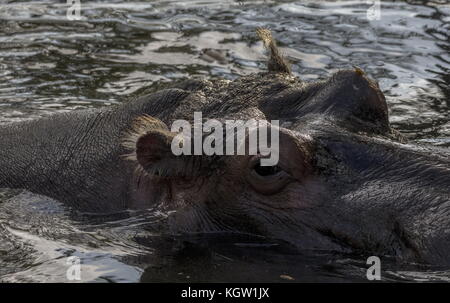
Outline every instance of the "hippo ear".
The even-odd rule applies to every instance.
[[[170,166],[171,162],[178,162],[171,151],[171,142],[174,136],[170,132],[163,130],[153,130],[138,138],[136,145],[136,159],[140,166],[149,174],[161,176],[167,175],[167,171]]]
[[[354,131],[364,131],[372,133],[385,133],[390,131],[387,104],[385,98],[378,85],[375,81],[367,77],[361,69],[355,67],[355,70],[343,70],[334,74],[322,90],[320,96],[317,101],[322,103],[322,110],[333,116],[337,120],[341,121],[341,125]]]
[[[286,90],[281,93],[275,98],[271,96],[265,99],[260,102],[260,107],[265,114],[270,113],[271,119],[302,119],[310,115],[313,117],[320,115],[331,117],[331,119],[344,128],[356,132],[363,131],[368,133],[387,134],[391,132],[389,121],[387,102],[384,95],[375,81],[371,79],[359,68],[351,70],[342,70],[335,73],[330,79],[305,86],[301,88],[290,90]]]
[[[152,130],[143,135],[137,140],[135,150],[136,160],[147,175],[164,178],[177,177],[181,177],[186,178],[200,175],[204,173],[210,161],[208,157],[200,155],[178,155],[172,148],[175,143],[182,147],[183,139],[180,140],[180,135],[166,130]]]
[[[165,123],[157,119],[150,116],[144,115],[134,120],[130,131],[127,132],[123,138],[122,145],[129,153],[123,156],[128,160],[137,163],[137,168],[148,176],[167,177],[185,177],[196,176],[209,172],[214,157],[199,155],[191,156],[192,152],[184,153],[179,152],[186,140],[187,143],[189,138],[184,138],[182,134],[178,134],[170,131]],[[188,143],[187,146],[191,147]]]

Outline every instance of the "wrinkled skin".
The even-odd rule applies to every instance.
[[[378,84],[358,69],[343,70],[334,74],[324,82],[306,83],[290,75],[288,70],[277,69],[277,62],[272,60],[269,72],[246,76],[233,81],[188,81],[172,88],[141,97],[118,106],[56,115],[29,122],[5,125],[0,128],[0,187],[23,188],[61,200],[78,209],[101,212],[127,208],[146,208],[155,206],[174,211],[169,218],[169,225],[174,233],[224,231],[246,232],[283,240],[301,249],[316,249],[343,252],[365,251],[371,254],[397,256],[400,260],[426,262],[437,264],[450,264],[450,165],[446,151],[402,143],[400,137],[389,125],[387,104]],[[194,111],[201,111],[204,118],[279,120],[281,128],[280,147],[280,161],[275,172],[262,175],[254,156],[187,156],[175,157],[167,144],[172,134],[165,128],[177,119],[192,120]],[[135,119],[146,114],[156,119],[141,119],[137,128]],[[123,145],[130,131],[136,138]]]

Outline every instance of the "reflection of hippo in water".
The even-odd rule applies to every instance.
[[[325,81],[306,83],[290,75],[288,66],[279,54],[267,30],[258,32],[270,51],[269,72],[246,76],[233,81],[187,81],[174,88],[157,92],[118,106],[56,115],[29,122],[5,125],[0,128],[0,186],[26,189],[58,199],[80,209],[101,211],[128,208],[159,206],[163,209],[177,210],[168,217],[174,233],[229,231],[252,233],[283,240],[302,249],[318,249],[349,252],[362,251],[378,255],[391,255],[407,260],[416,260],[439,264],[450,264],[448,252],[450,248],[450,163],[445,152],[399,143],[397,134],[390,127],[385,99],[376,82],[370,79],[359,69],[339,71]],[[251,119],[280,120],[279,164],[270,168],[261,166],[257,156],[174,156],[169,146],[173,135],[166,126],[178,119],[191,119],[195,111],[202,112],[204,118],[247,120]]]

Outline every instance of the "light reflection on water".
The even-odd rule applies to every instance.
[[[296,282],[346,282],[350,281],[365,282],[367,266],[365,261],[368,256],[360,255],[339,255],[328,252],[299,252],[273,240],[248,235],[210,234],[184,236],[180,238],[165,235],[165,219],[168,215],[154,210],[138,211],[129,211],[107,214],[78,213],[51,199],[24,191],[0,189],[0,281],[5,282],[251,282],[291,282],[282,277],[289,276]],[[417,264],[399,264],[393,259],[382,257],[382,281],[450,281],[449,269]],[[71,256],[79,257],[81,264],[81,281],[67,280],[67,271],[71,268],[66,259]]]
[[[43,1],[3,4],[0,13],[0,122],[23,120],[62,111],[109,105],[122,101],[145,86],[157,89],[161,83],[189,77],[230,78],[264,69],[264,58],[261,44],[254,36],[255,27],[264,26],[272,29],[286,54],[294,64],[294,72],[307,81],[326,77],[338,69],[358,65],[379,82],[388,99],[392,123],[412,139],[425,139],[434,144],[448,146],[450,124],[448,118],[449,82],[448,5],[412,5],[405,2],[382,2],[381,20],[369,21],[366,17],[367,4],[363,1],[330,2],[250,1],[179,1],[131,2],[122,1],[82,2],[82,20],[69,22],[65,17],[66,5]]]
[[[117,104],[140,93],[144,89],[158,89],[163,83],[191,77],[223,78],[232,79],[240,75],[264,70],[265,62],[263,47],[254,34],[255,26],[271,27],[283,51],[292,63],[294,73],[307,81],[325,78],[338,69],[359,66],[379,82],[386,95],[393,125],[411,139],[428,144],[450,147],[449,96],[449,53],[448,35],[450,16],[450,6],[432,4],[414,5],[403,2],[382,2],[381,21],[367,21],[365,1],[329,2],[257,1],[161,1],[147,2],[110,0],[95,3],[82,1],[82,20],[69,22],[65,16],[67,6],[49,1],[18,2],[0,5],[0,123],[25,120],[59,112]],[[10,200],[0,197],[0,278],[6,281],[65,281],[65,255],[77,255],[83,260],[86,281],[170,281],[245,280],[257,276],[263,281],[280,281],[279,275],[290,274],[303,281],[327,280],[334,281],[363,280],[365,276],[365,260],[324,257],[330,260],[327,266],[316,260],[301,261],[296,255],[262,250],[253,263],[246,259],[247,250],[211,252],[207,247],[200,252],[200,259],[181,259],[169,249],[164,258],[155,254],[155,246],[165,246],[165,240],[156,240],[159,234],[148,230],[161,218],[153,213],[125,214],[123,218],[100,218],[97,225],[90,216],[75,219],[56,202],[39,197],[20,194],[12,205]],[[399,270],[386,271],[386,279],[401,280],[448,280],[448,271],[427,267],[427,271]],[[248,277],[232,275],[232,268],[242,273],[242,267],[248,268]],[[263,263],[272,254],[280,261],[278,265]],[[203,271],[196,268],[197,261]],[[31,217],[30,202],[34,213]],[[297,269],[292,273],[293,263]]]

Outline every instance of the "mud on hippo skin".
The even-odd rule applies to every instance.
[[[357,68],[339,71],[327,80],[309,83],[291,75],[289,65],[277,49],[268,31],[258,31],[270,53],[268,72],[241,77],[233,81],[219,80],[191,80],[169,89],[150,94],[114,107],[60,114],[33,121],[1,126],[0,186],[26,189],[61,200],[78,209],[103,212],[116,209],[158,207],[164,210],[173,210],[168,223],[174,234],[223,231],[251,233],[282,240],[304,250],[325,250],[395,256],[402,260],[422,261],[439,264],[450,264],[448,253],[450,246],[450,168],[447,151],[404,144],[399,134],[390,127],[386,100],[377,83]],[[169,145],[174,135],[168,128],[177,119],[191,120],[195,111],[202,112],[204,118],[222,120],[280,120],[280,159],[278,165],[268,169],[261,166],[258,156],[174,156]]]

